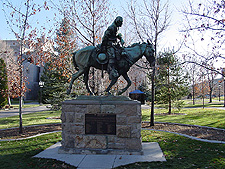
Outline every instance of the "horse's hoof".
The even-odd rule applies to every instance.
[[[120,91],[119,90],[118,95],[120,95],[124,92],[122,91]]]
[[[67,94],[68,96],[71,92],[71,90],[69,89],[67,89]]]

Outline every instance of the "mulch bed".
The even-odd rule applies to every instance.
[[[142,127],[147,129],[151,129],[162,130],[173,132],[180,133],[195,137],[204,139],[221,141],[225,141],[225,131],[223,130],[210,129],[202,127],[191,126],[187,126],[172,124],[164,124],[166,123],[160,124],[155,124],[154,126],[150,126],[149,123],[142,123]],[[34,126],[24,127],[23,130],[23,134],[19,134],[19,129],[17,128],[0,130],[0,139],[11,139],[24,138],[35,135],[48,132],[57,131],[61,130],[61,124],[51,124],[49,125]]]
[[[47,125],[35,126],[31,126],[23,127],[23,134],[19,134],[19,128],[8,129],[0,130],[0,139],[12,139],[25,138],[31,136],[37,135],[38,134],[61,130],[61,124],[49,124]]]
[[[149,123],[142,123],[142,128],[153,129],[159,130],[163,130],[173,132],[184,134],[195,137],[203,139],[211,140],[224,141],[225,141],[225,130],[222,130],[203,127],[191,126],[180,125],[167,123],[162,123],[158,124],[158,123],[151,127]]]

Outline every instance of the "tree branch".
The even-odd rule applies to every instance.
[[[197,62],[193,61],[185,61],[180,64],[190,63],[195,64],[206,69],[217,73],[223,76],[224,77],[225,77],[224,73],[223,75],[222,72],[214,69],[206,66]]]

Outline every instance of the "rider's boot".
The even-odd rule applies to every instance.
[[[110,58],[108,65],[109,79],[112,80],[112,79],[117,78],[119,77],[119,73],[118,72],[115,68],[115,61],[111,59]]]

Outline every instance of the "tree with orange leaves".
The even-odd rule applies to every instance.
[[[15,71],[20,75],[15,77],[18,79],[19,83],[14,83],[15,87],[18,88],[19,104],[19,120],[20,118],[19,127],[19,133],[23,133],[22,120],[22,104],[23,98],[26,88],[24,79],[25,77],[23,73],[23,62],[28,59],[24,56],[24,55],[26,51],[25,50],[27,43],[31,38],[34,38],[34,36],[31,29],[33,29],[31,25],[31,18],[39,12],[43,8],[47,9],[46,8],[46,4],[45,2],[42,6],[37,4],[32,0],[21,0],[19,3],[18,1],[4,0],[2,3],[6,18],[6,21],[11,31],[15,36],[19,45],[19,50],[17,58],[18,69]]]
[[[60,105],[60,104],[66,97],[66,86],[72,74],[73,69],[72,64],[72,58],[71,54],[76,48],[76,46],[75,42],[72,37],[73,35],[73,31],[71,30],[69,21],[67,18],[63,18],[61,24],[59,28],[56,32],[55,45],[54,50],[55,48],[55,52],[51,54],[51,60],[45,64],[43,75],[42,74],[41,80],[45,83],[43,89],[43,101],[46,103],[50,103],[51,105]],[[54,107],[59,108],[59,106]]]
[[[8,103],[10,107],[11,105],[11,98],[15,98],[19,96],[19,74],[18,70],[19,68],[17,58],[18,57],[14,55],[15,51],[8,45],[6,41],[1,40],[0,43],[0,59],[1,57],[4,61],[6,65],[8,84],[7,82],[8,88],[7,92],[8,98]]]

